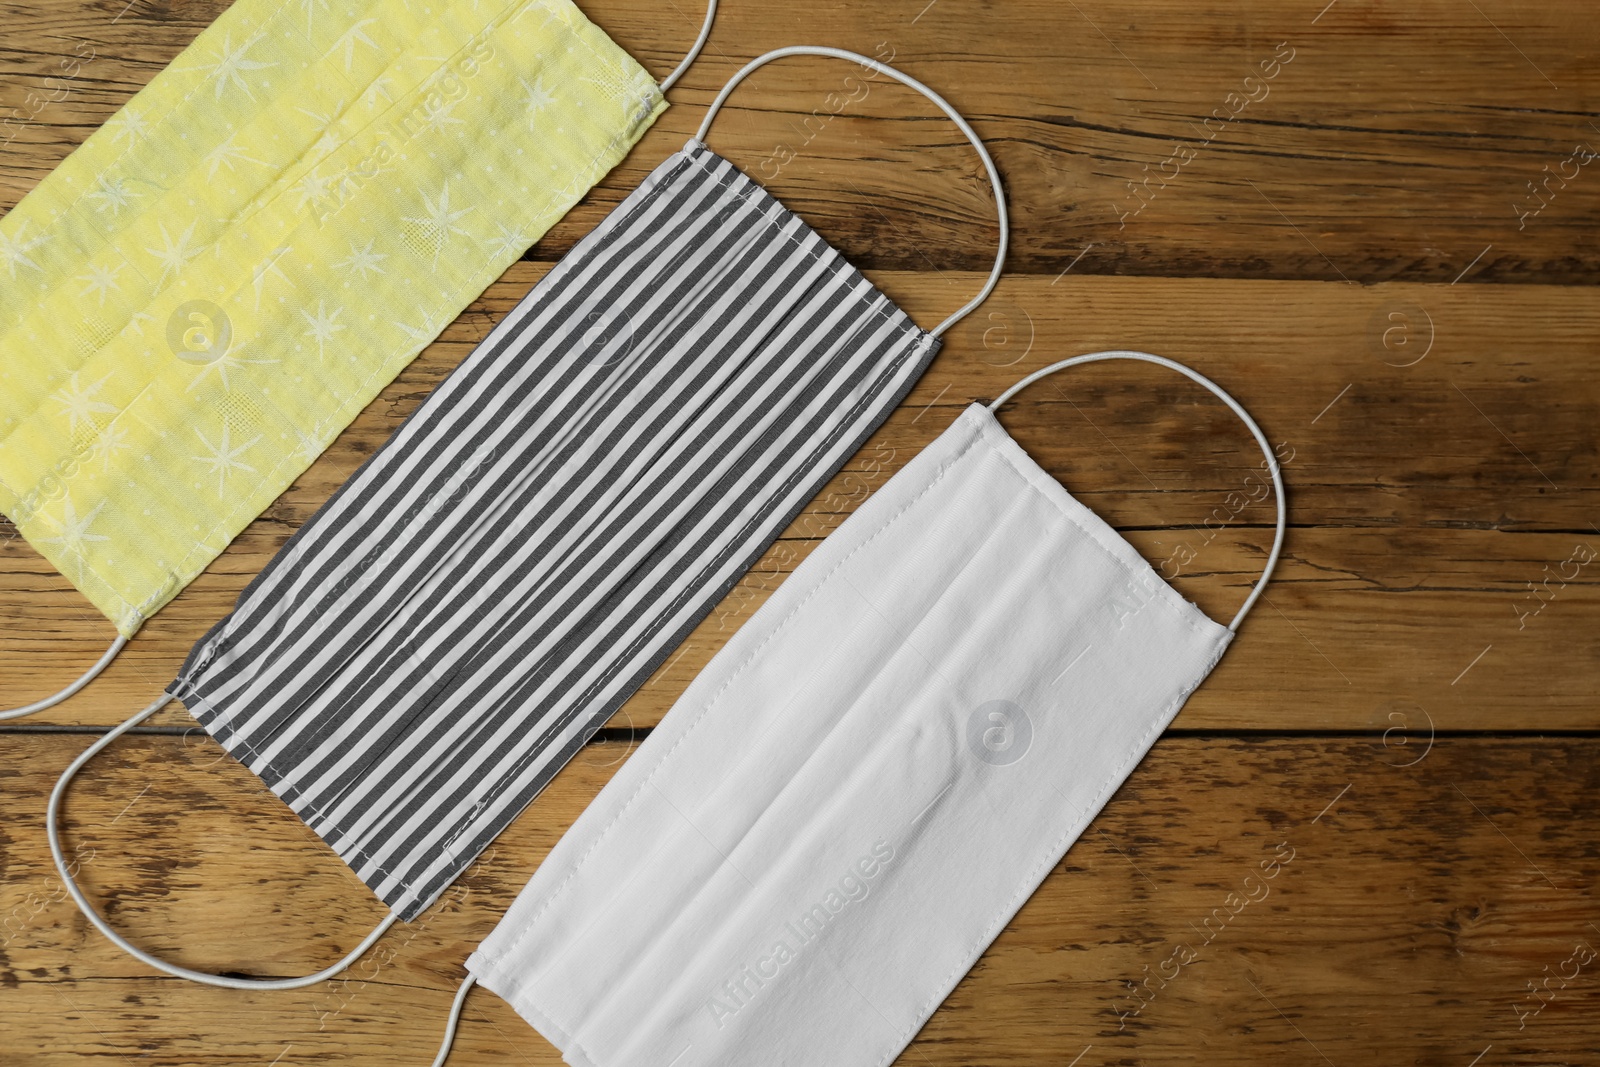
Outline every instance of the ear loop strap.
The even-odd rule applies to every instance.
[[[102,655],[98,661],[76,680],[59,692],[27,705],[12,709],[0,710],[0,721],[16,719],[45,710],[70,698],[82,689],[103,672],[128,642],[129,638],[119,635]]]
[[[1009,226],[1006,202],[999,174],[982,141],[964,118],[941,96],[923,83],[875,59],[851,51],[823,46],[790,46],[771,51],[749,62],[732,77],[712,102],[695,136],[695,140],[704,143],[713,120],[734,89],[753,71],[779,58],[798,55],[832,57],[851,61],[894,79],[924,95],[949,117],[973,145],[992,185],[997,207],[999,241],[993,267],[984,285],[974,298],[930,332],[933,337],[940,337],[950,328],[977,308],[990,294],[998,282],[1007,251]]]
[[[700,54],[709,39],[718,5],[718,0],[708,0],[706,13],[700,33],[681,62],[658,86],[663,95],[674,86]]]
[[[874,59],[846,50],[822,46],[792,46],[773,50],[749,62],[730,79],[711,104],[694,138],[703,144],[715,116],[739,83],[755,70],[776,59],[796,55],[810,55],[839,58],[855,62],[894,79],[923,94],[953,121],[974,146],[994,189],[998,214],[999,242],[993,269],[978,295],[929,333],[938,338],[983,302],[997,285],[1008,246],[1008,218],[1002,184],[992,160],[981,140],[959,113],[937,93],[919,81]],[[458,987],[447,1018],[445,1031],[433,1067],[442,1067],[450,1053],[467,996],[475,984],[475,978],[469,974]],[[708,12],[707,25],[689,58],[662,86],[663,90],[670,86],[699,50],[709,32],[711,16]]]
[[[1269,557],[1263,572],[1245,603],[1227,627],[1234,632],[1262,593],[1280,555],[1286,528],[1285,494],[1280,468],[1265,436],[1248,412],[1229,394],[1205,376],[1173,360],[1147,353],[1125,350],[1115,350],[1084,355],[1063,360],[1030,374],[1010,387],[988,406],[994,413],[1018,393],[1041,378],[1075,365],[1114,359],[1129,359],[1153,363],[1176,370],[1200,384],[1224,401],[1243,421],[1256,439],[1270,468],[1278,505],[1276,533]],[[443,1067],[453,1045],[467,996],[476,981],[470,973],[458,987],[449,1012],[440,1049],[431,1067]],[[712,116],[733,85],[746,73],[767,59],[808,49],[782,49],[746,67],[720,95],[697,136],[702,141]],[[987,289],[980,297],[956,316],[957,321],[987,295]],[[1001,259],[1004,253],[1004,204],[1001,200],[1002,236]],[[826,54],[838,54],[838,50],[829,49]]]
[[[1279,559],[1286,532],[1286,496],[1280,468],[1267,439],[1257,424],[1240,403],[1218,385],[1198,372],[1171,359],[1139,351],[1125,350],[1112,350],[1077,356],[1060,361],[1029,374],[1006,390],[989,406],[990,412],[995,412],[1019,392],[1040,379],[1073,366],[1100,361],[1124,359],[1148,362],[1175,370],[1201,385],[1222,400],[1247,426],[1261,449],[1269,467],[1277,502],[1277,516],[1275,537],[1264,569],[1245,602],[1227,628],[1234,632],[1261,595]]]
[[[469,974],[459,986],[448,1015],[446,1026],[440,1049],[431,1067],[442,1067],[448,1058],[454,1041],[467,995],[475,983],[475,977]]]
[[[120,936],[92,906],[70,872],[60,841],[59,810],[68,785],[76,774],[95,756],[123,734],[147,719],[171,701],[171,695],[164,693],[159,699],[118,726],[93,744],[67,767],[52,790],[47,806],[47,838],[58,873],[78,907],[96,928],[121,949],[142,962],[167,974],[210,986],[246,990],[279,990],[303,988],[335,976],[364,954],[398,919],[392,912],[348,955],[330,967],[307,976],[283,979],[241,979],[187,969],[164,961],[139,949]]]

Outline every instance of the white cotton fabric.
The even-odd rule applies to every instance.
[[[982,406],[974,405],[822,543],[716,657],[555,848],[467,966],[476,980],[504,998],[576,1067],[708,1067],[712,1065],[871,1067],[893,1060],[1089,823],[1222,655],[1232,635],[1167,586],[1129,544],[1036,465]]]

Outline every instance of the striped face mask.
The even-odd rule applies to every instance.
[[[752,62],[722,91],[698,133],[580,242],[296,535],[193,651],[163,698],[95,745],[60,780],[51,811],[75,769],[113,738],[176,696],[220,743],[280,795],[393,910],[389,921],[416,917],[527,804],[717,602],[898,403],[933,357],[941,334],[988,296],[1004,259],[1006,220],[997,173],[982,144],[947,103],[916,81],[848,51],[785,48]],[[703,143],[720,103],[751,69],[793,53],[840,56],[875,68],[927,94],[969,136],[996,191],[1001,239],[994,269],[974,300],[930,332],[919,327],[807,225]],[[172,974],[202,976],[141,956]]]
[[[1221,657],[1272,571],[1286,528],[1281,476],[1262,432],[1222,389],[1179,364],[1143,353],[1111,352],[1070,359],[1027,377],[986,408],[975,404],[825,539],[717,655],[555,847],[467,967],[471,976],[505,999],[576,1067],[633,1067],[795,1064],[880,1067],[892,1061],[1083,831]],[[1230,625],[1213,622],[1165,582],[1123,538],[1041,469],[1000,426],[994,413],[1028,384],[1067,366],[1105,359],[1140,359],[1180,371],[1215,393],[1243,418],[1263,451],[1279,498],[1276,536],[1263,574]]]
[[[239,0],[0,222],[0,355],[8,372],[0,398],[0,512],[115,625],[118,637],[97,665],[67,690],[0,717],[33,713],[68,697],[107,665],[146,619],[172,599],[304,470],[364,406],[456,315],[620,160],[665,107],[663,89],[568,0],[438,0],[429,7],[403,0],[291,5],[272,0]]]

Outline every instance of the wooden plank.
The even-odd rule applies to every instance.
[[[1244,400],[1285,458],[1294,523],[1278,578],[1237,643],[1144,764],[900,1059],[903,1064],[1431,1063],[1484,1067],[1589,1062],[1598,1043],[1600,915],[1594,908],[1600,612],[1591,560],[1600,544],[1593,352],[1600,191],[1587,158],[1600,143],[1600,28],[1583,5],[1321,0],[1114,4],[1108,0],[779,5],[750,0],[724,6],[707,52],[672,94],[675,104],[624,163],[459,320],[78,699],[18,726],[0,725],[0,1059],[47,1066],[97,1057],[192,1065],[429,1062],[463,960],[633,744],[591,744],[441,901],[337,981],[294,993],[239,994],[161,978],[110,947],[68,903],[43,845],[43,801],[56,774],[89,739],[49,730],[112,723],[145,704],[277,549],[554,262],[695,129],[711,96],[740,64],[771,47],[812,40],[879,55],[932,84],[973,120],[1003,170],[1015,222],[1007,277],[991,302],[957,329],[914,393],[612,724],[645,729],[809,550],[959,412],[1055,358],[1099,348],[1142,347],[1191,362]],[[69,843],[91,892],[138,942],[194,966],[301,974],[338,958],[382,913],[368,892],[283,805],[198,730],[124,739],[72,790]],[[909,91],[826,60],[801,59],[760,71],[735,96],[710,137],[929,325],[976,290],[994,248],[993,202],[971,152],[951,125]],[[1101,365],[1042,383],[1002,414],[1018,441],[1210,614],[1229,616],[1261,561],[1272,511],[1248,496],[1255,460],[1238,425],[1201,390],[1153,368]],[[226,7],[224,0],[174,4],[24,0],[8,7],[0,56],[0,211],[10,207]],[[110,628],[10,527],[0,522],[0,708],[57,688],[100,654]],[[700,24],[699,1],[580,0],[585,11],[658,75],[671,69]],[[474,993],[452,1064],[560,1059],[497,997]],[[193,727],[181,709],[156,721]]]
[[[707,51],[673,94],[677,103],[623,165],[532,253],[555,260],[696,128],[708,100],[738,65],[769,48],[810,40],[885,55],[941,91],[972,118],[1002,167],[1018,220],[1011,265],[1018,272],[1177,275],[1377,281],[1589,282],[1600,280],[1600,251],[1587,237],[1600,213],[1600,186],[1572,150],[1600,146],[1600,29],[1579,4],[1474,6],[1439,0],[1395,6],[1344,0],[1222,3],[1014,0],[999,6],[964,0],[867,5],[825,0],[800,7],[747,2],[724,7]],[[824,60],[797,60],[753,76],[715,129],[714,146],[753,171],[787,145],[797,158],[769,175],[769,186],[863,265],[886,269],[977,269],[993,255],[992,204],[969,148],[931,106],[883,82],[848,82],[850,68]],[[189,41],[224,5],[72,4],[30,0],[8,7],[7,43],[0,56],[0,138],[0,207],[11,205]],[[634,0],[587,0],[584,10],[659,76],[671,70],[699,26],[701,4]],[[59,63],[83,46],[96,57],[64,84]],[[840,109],[834,92],[858,98]]]
[[[1183,713],[1184,727],[1369,728],[1388,700],[1411,700],[1446,728],[1590,728],[1599,723],[1600,631],[1595,569],[1578,561],[1600,549],[1600,458],[1593,447],[1592,338],[1600,327],[1600,309],[1582,288],[1380,285],[1149,279],[1007,277],[987,308],[951,331],[944,349],[902,407],[790,529],[782,542],[615,721],[650,726],[709,657],[812,545],[939,432],[968,401],[992,398],[1025,373],[1068,354],[1115,346],[1143,347],[1188,361],[1235,393],[1258,418],[1285,462],[1294,526],[1276,583],[1215,677]],[[1186,594],[1215,616],[1229,618],[1262,563],[1273,515],[1251,478],[1260,460],[1231,414],[1197,386],[1159,368],[1114,363],[1077,369],[1040,383],[1002,413],[1004,422],[1042,465],[1128,536]],[[144,705],[173,677],[184,656],[286,539],[393,430],[546,269],[520,263],[370,406],[332,448],[182,595],[147,624],[115,667],[76,699],[30,721],[113,724]],[[58,687],[93,661],[110,638],[109,626],[8,526],[0,530],[0,707],[17,704]],[[876,274],[877,280],[925,323],[978,286],[978,275]],[[1393,314],[1407,317],[1411,347],[1381,340]],[[1300,698],[1286,709],[1277,694],[1290,677]]]
[[[1597,964],[1568,964],[1576,945],[1600,946],[1592,889],[1600,867],[1591,843],[1600,829],[1600,750],[1595,739],[1426,738],[1165,738],[936,1015],[900,1063],[966,1065],[1166,1063],[1368,1062],[1380,1046],[1387,1062],[1452,1063],[1523,1064],[1587,1061],[1600,994]],[[347,978],[296,992],[238,993],[157,977],[90,930],[63,894],[42,841],[42,797],[83,738],[12,737],[0,807],[5,879],[0,888],[0,1009],[8,1045],[37,1067],[81,1062],[83,1056],[150,1055],[163,1064],[368,1062],[380,1047],[387,1063],[428,1063],[465,954],[490,930],[536,865],[626,753],[626,745],[591,745],[443,900],[416,922],[392,932]],[[290,813],[207,740],[137,736],[109,750],[70,794],[68,842],[91,893],[138,943],[190,964],[281,976],[322,966],[353,945],[382,909]],[[491,993],[473,992],[452,1064],[560,1061],[553,1050]]]

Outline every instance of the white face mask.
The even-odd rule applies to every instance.
[[[1282,479],[1265,437],[1238,404],[1203,376],[1155,355],[1111,351],[1070,359],[1025,378],[988,408],[974,405],[821,544],[716,657],[555,848],[468,965],[471,976],[504,998],[578,1067],[641,1067],[801,1063],[879,1067],[901,1050],[1068,849],[1218,661],[1275,565],[1285,528]],[[1278,495],[1277,533],[1263,576],[1230,626],[1215,623],[1163,581],[1124,539],[1035,464],[992,415],[1022,387],[1065,366],[1106,359],[1138,359],[1177,369],[1224,399],[1245,421],[1264,451]]]

